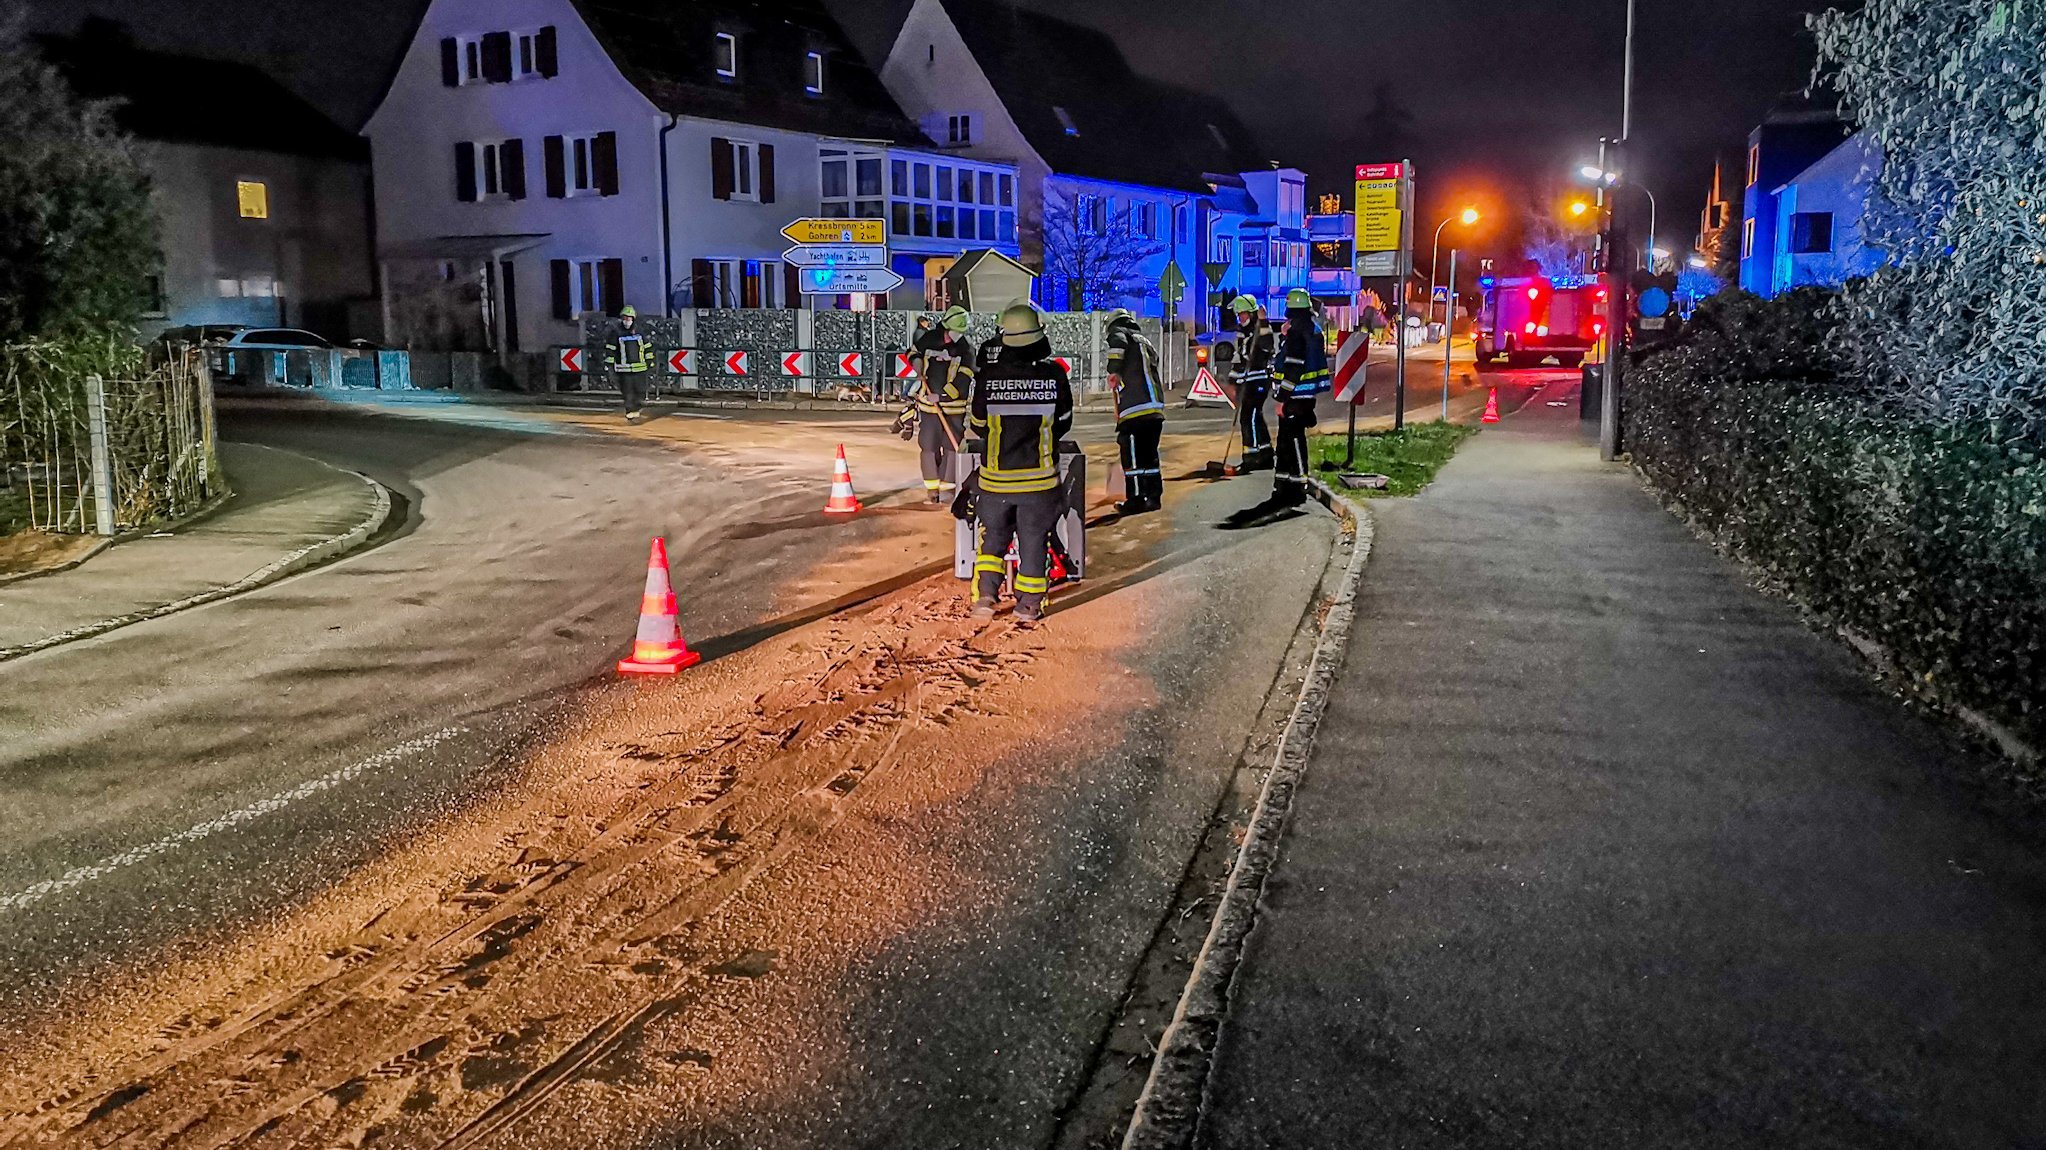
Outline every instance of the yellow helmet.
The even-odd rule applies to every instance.
[[[627,318],[636,317],[637,313],[633,305],[627,304],[619,309],[619,318]]]
[[[1231,310],[1238,314],[1246,314],[1260,310],[1260,305],[1253,297],[1247,294],[1239,294],[1230,304]]]
[[[1008,307],[1000,314],[999,323],[1002,345],[1010,347],[1030,347],[1046,337],[1041,313],[1031,304],[1019,302]]]
[[[1286,305],[1289,310],[1298,308],[1311,309],[1313,305],[1313,299],[1310,293],[1304,289],[1296,288],[1289,291],[1286,298]]]
[[[970,324],[970,313],[963,307],[955,305],[946,310],[940,317],[939,323],[945,330],[957,333],[965,331]]]

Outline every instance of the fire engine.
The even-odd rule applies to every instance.
[[[1604,334],[1607,290],[1599,277],[1525,276],[1484,277],[1480,282],[1484,302],[1474,330],[1476,357],[1480,363],[1493,363],[1502,359],[1515,368],[1533,366],[1552,356],[1564,368],[1578,367]]]

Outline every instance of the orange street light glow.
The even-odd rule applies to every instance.
[[[1474,224],[1480,219],[1480,213],[1475,207],[1463,209],[1460,218],[1462,223],[1467,226]]]
[[[1573,216],[1583,216],[1589,209],[1589,205],[1583,201],[1573,201],[1570,205],[1570,211]]]

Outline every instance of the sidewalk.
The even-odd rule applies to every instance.
[[[1210,1082],[1201,1144],[1213,1147],[2046,1147],[2046,862],[2037,844],[1978,812],[1953,779],[1957,751],[1871,686],[1841,646],[1808,631],[1786,604],[1764,597],[1580,437],[1574,385],[1560,385],[1476,441],[1415,501],[1381,501],[1353,639],[1235,982]]]
[[[361,476],[291,452],[224,441],[221,445],[222,464],[235,493],[223,509],[171,535],[143,537],[116,545],[74,568],[0,585],[0,659],[10,658],[216,599],[276,579],[359,546],[382,525],[390,507],[388,491]]]

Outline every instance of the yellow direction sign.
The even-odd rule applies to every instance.
[[[1408,175],[1404,163],[1357,165],[1355,176],[1355,215],[1356,237],[1355,252],[1359,254],[1399,250],[1402,238],[1402,187]]]
[[[886,242],[885,221],[880,219],[845,219],[803,218],[795,221],[782,229],[782,234],[795,244],[865,244],[880,245]]]

